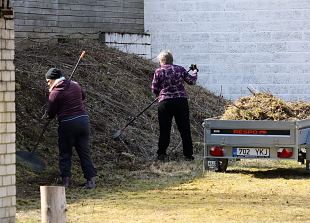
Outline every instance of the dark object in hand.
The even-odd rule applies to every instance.
[[[189,69],[193,71],[196,70],[197,70],[198,73],[199,69],[198,69],[196,64],[191,64],[190,68]]]

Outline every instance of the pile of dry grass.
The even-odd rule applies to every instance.
[[[310,103],[304,102],[287,102],[281,99],[276,97],[268,92],[259,92],[247,97],[243,97],[239,99],[227,108],[221,119],[230,120],[275,120],[277,121],[282,120],[297,119],[299,120],[308,118],[310,114]]]
[[[85,49],[86,53],[72,79],[79,82],[86,91],[86,108],[91,118],[91,146],[93,158],[99,172],[108,166],[110,172],[115,168],[135,169],[140,168],[140,164],[144,164],[153,159],[157,148],[158,133],[157,110],[156,104],[149,109],[125,130],[126,136],[119,141],[113,140],[113,134],[123,126],[154,100],[150,90],[153,73],[157,65],[152,62],[133,55],[124,53],[93,40],[72,40],[65,43],[50,42],[25,44],[24,42],[16,46],[16,82],[17,130],[17,150],[31,150],[36,142],[46,120],[40,119],[46,109],[46,103],[48,95],[46,83],[44,75],[49,68],[54,67],[60,68],[68,77],[71,73],[81,52]],[[225,109],[226,101],[221,98],[198,86],[189,86],[188,89],[191,118],[192,133],[194,142],[203,142],[203,130],[201,124],[205,118],[222,115]],[[37,152],[46,162],[57,169],[57,124],[54,120],[40,143]],[[177,129],[174,125],[171,142],[170,154],[181,154],[180,139]],[[79,167],[78,160],[75,156],[74,166]],[[25,171],[21,167],[18,171]]]

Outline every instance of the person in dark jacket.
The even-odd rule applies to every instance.
[[[59,167],[64,186],[69,188],[71,175],[71,167],[72,163],[71,159],[72,155],[72,147],[75,147],[80,160],[81,167],[86,181],[85,188],[92,189],[96,186],[95,181],[96,171],[92,162],[90,155],[89,141],[90,133],[89,118],[84,108],[83,101],[85,98],[85,93],[77,82],[66,80],[61,71],[56,68],[50,68],[46,74],[46,80],[49,87],[49,94],[47,114],[48,118],[53,120],[57,115],[58,125],[58,135],[59,157]]]
[[[185,90],[184,83],[185,82],[190,85],[194,85],[196,83],[198,70],[196,66],[192,66],[193,74],[189,74],[184,67],[173,64],[173,57],[170,51],[163,51],[158,56],[160,67],[155,71],[152,83],[152,92],[158,97],[159,95],[158,116],[160,131],[157,154],[157,159],[164,162],[167,156],[166,151],[170,142],[170,135],[173,116],[182,139],[183,150],[183,154],[188,161],[194,160],[193,149],[189,118],[189,108],[187,100],[188,96]]]

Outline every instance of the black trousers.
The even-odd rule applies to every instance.
[[[96,175],[96,171],[94,167],[90,156],[89,141],[90,130],[89,125],[89,120],[88,116],[83,116],[78,118],[67,121],[59,122],[58,133],[59,155],[59,166],[61,177],[71,177],[71,167],[72,163],[71,159],[72,155],[72,149],[74,146],[80,159],[80,163],[85,179],[89,180]]]
[[[174,117],[178,129],[180,133],[182,139],[183,149],[183,154],[186,156],[190,156],[193,154],[193,150],[191,134],[189,118],[189,109],[188,102],[186,98],[177,98],[173,99],[167,99],[160,102],[158,108],[158,116],[160,131],[157,154],[165,154],[170,142],[170,135],[173,117]]]

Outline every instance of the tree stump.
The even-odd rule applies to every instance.
[[[65,187],[59,186],[40,186],[41,204],[41,217],[42,223],[65,223],[66,221],[66,204]]]

